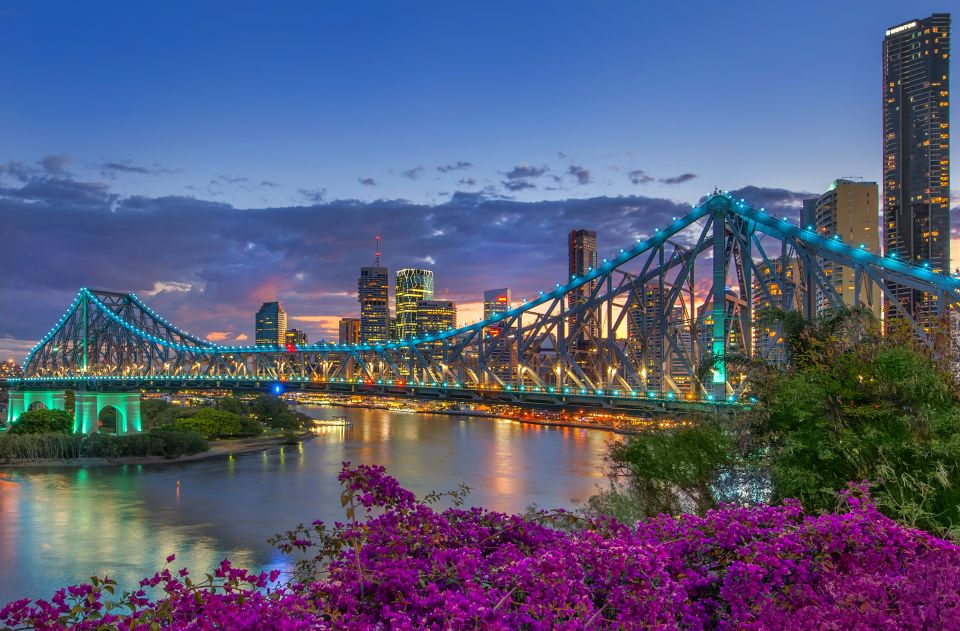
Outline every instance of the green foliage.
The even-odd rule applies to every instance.
[[[861,309],[831,314],[818,322],[797,327],[788,338],[795,359],[792,369],[755,387],[761,402],[753,429],[753,443],[770,445],[766,455],[775,500],[795,496],[810,510],[832,510],[836,504],[836,494],[850,481],[866,480],[873,484],[877,504],[885,513],[904,524],[941,534],[957,534],[960,526],[960,405],[950,375],[927,350],[916,345],[909,336],[879,336],[879,323]]]
[[[246,404],[240,399],[236,397],[225,397],[217,401],[216,408],[220,410],[246,416],[249,413]]]
[[[260,424],[251,419],[229,412],[212,408],[204,408],[191,416],[177,419],[172,427],[179,430],[194,431],[207,438],[226,438],[247,437],[259,435],[262,431]]]
[[[727,431],[714,419],[704,417],[675,428],[644,431],[621,442],[610,444],[606,460],[610,468],[611,487],[587,501],[587,513],[614,516],[627,523],[634,522],[638,519],[663,513],[691,512],[701,514],[714,507],[722,493],[719,482],[732,471],[734,461],[732,440]]]
[[[0,462],[13,462],[42,459],[103,458],[161,456],[170,458],[202,452],[209,448],[206,442],[198,433],[164,430],[119,436],[103,434],[88,435],[53,433],[30,435],[5,434],[0,436]]]
[[[208,451],[208,444],[198,432],[170,430],[163,430],[126,435],[92,434],[82,447],[86,457],[114,458],[119,457],[152,456],[160,456],[171,458]]]
[[[72,431],[73,419],[69,412],[62,410],[39,409],[24,412],[10,428],[7,433],[14,434],[68,433]]]
[[[161,399],[154,399],[143,399],[141,402],[141,421],[143,429],[147,430],[173,424],[177,417],[178,408],[170,403]]]
[[[587,501],[587,513],[611,515],[627,521],[661,512],[704,512],[719,501],[745,503],[798,498],[808,511],[834,510],[838,494],[852,482],[869,481],[879,508],[905,525],[955,537],[960,536],[960,402],[953,369],[956,360],[944,350],[946,342],[931,349],[917,343],[910,332],[895,322],[888,323],[886,335],[881,335],[880,324],[868,309],[852,309],[828,312],[812,323],[793,313],[778,314],[792,364],[785,370],[762,366],[753,360],[742,363],[759,404],[748,414],[727,421],[699,419],[677,429],[645,432],[611,447],[607,457],[612,486]]]
[[[264,424],[273,429],[286,430],[301,430],[310,418],[305,415],[290,411],[284,401],[272,396],[262,395],[249,404],[249,408],[259,422]]]

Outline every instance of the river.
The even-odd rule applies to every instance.
[[[348,428],[324,428],[315,439],[259,452],[170,465],[21,468],[0,470],[0,605],[20,597],[49,597],[59,587],[85,581],[92,575],[116,577],[122,588],[135,588],[138,580],[159,570],[168,554],[177,554],[174,568],[186,567],[201,575],[225,557],[244,567],[263,569],[288,567],[288,559],[265,542],[269,536],[318,518],[330,522],[344,519],[337,476],[343,461],[382,465],[407,488],[421,496],[432,490],[450,490],[462,482],[472,488],[467,502],[506,512],[520,512],[533,503],[543,508],[570,507],[591,495],[604,480],[599,468],[606,443],[617,435],[599,430],[548,427],[493,419],[361,409],[300,408],[315,418],[347,417],[353,424]]]

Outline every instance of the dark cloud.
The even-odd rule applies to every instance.
[[[82,286],[138,292],[165,317],[199,335],[226,331],[251,335],[253,315],[262,301],[280,298],[291,317],[330,316],[323,320],[295,321],[315,339],[337,337],[329,327],[336,317],[357,314],[356,284],[359,268],[372,262],[374,236],[382,235],[383,262],[392,270],[424,264],[426,256],[435,261],[436,295],[476,306],[486,288],[510,286],[519,301],[566,278],[566,233],[573,228],[596,229],[601,259],[689,211],[689,205],[665,199],[637,196],[522,202],[502,197],[502,188],[486,188],[481,192],[457,192],[440,204],[416,204],[402,200],[327,200],[324,189],[300,189],[304,202],[285,207],[237,209],[226,203],[188,197],[117,197],[106,184],[40,177],[18,186],[0,188],[0,269],[17,271],[0,275],[0,348],[11,348],[12,341],[37,340],[54,323]],[[804,194],[750,187],[748,200],[762,206],[772,195],[789,201]],[[523,179],[507,182],[528,186]]]
[[[0,176],[7,175],[20,182],[24,182],[39,175],[37,169],[25,163],[18,161],[10,161],[5,164],[0,165]]]
[[[72,162],[72,158],[66,154],[48,154],[39,161],[40,165],[46,173],[52,176],[62,176],[68,174],[67,166]]]
[[[376,186],[377,184],[376,180],[371,177],[361,177],[357,179],[359,183],[365,186]]]
[[[475,186],[478,184],[478,180],[473,177],[466,177],[459,180],[458,183],[459,184],[467,186]]]
[[[577,183],[580,185],[588,184],[592,181],[590,170],[578,165],[572,164],[568,167],[567,173],[573,176],[577,179]]]
[[[102,175],[111,179],[115,179],[118,174],[160,175],[168,175],[174,173],[174,171],[157,165],[150,167],[134,164],[130,162],[107,161],[97,165]]]
[[[279,184],[270,180],[260,180],[259,182],[250,177],[244,176],[237,176],[226,174],[217,174],[204,186],[187,186],[186,189],[197,191],[215,196],[222,195],[225,188],[233,188],[249,192],[260,192],[264,189],[274,189],[279,187]],[[163,170],[167,173],[172,173],[173,171]],[[138,170],[132,172],[143,172]],[[150,174],[157,174],[157,172],[153,172]]]
[[[400,173],[401,176],[412,180],[416,180],[422,176],[425,170],[423,166],[418,166],[413,168],[405,170]]]
[[[684,183],[693,180],[698,176],[696,174],[687,172],[680,175],[671,177],[661,178],[658,181],[664,184],[673,185]]]
[[[627,175],[630,182],[636,185],[649,183],[655,179],[655,178],[649,175],[642,170],[631,170]]]
[[[526,180],[521,180],[507,180],[502,182],[503,186],[509,191],[514,192],[530,189],[537,189],[536,185]]]
[[[438,166],[437,170],[443,173],[446,173],[452,171],[469,169],[474,165],[470,162],[464,161],[456,161],[456,162]]]
[[[33,164],[26,163],[19,161],[10,161],[5,164],[0,164],[0,176],[6,175],[20,182],[26,182],[43,178],[67,178],[73,176],[67,168],[73,161],[72,157],[67,154],[48,154]]]
[[[549,171],[549,167],[545,165],[542,167],[536,167],[525,164],[521,164],[504,173],[504,176],[508,179],[512,180],[530,178],[538,178],[543,176]]]
[[[223,174],[218,174],[211,180],[210,184],[246,184],[250,181],[249,177],[232,176]]]
[[[312,204],[321,204],[326,198],[326,188],[315,188],[311,189],[301,188],[297,190],[303,199]]]
[[[730,193],[736,197],[744,199],[754,207],[767,209],[777,214],[795,219],[799,217],[799,211],[802,207],[802,200],[818,196],[817,194],[792,191],[780,188],[769,188],[753,186],[747,186],[742,188],[730,191]]]
[[[108,185],[95,182],[80,182],[69,179],[51,178],[37,178],[28,181],[18,188],[8,189],[0,189],[0,197],[4,196],[22,200],[35,205],[39,208],[50,207],[60,207],[72,210],[98,209],[104,206],[110,206],[118,197],[110,193]]]

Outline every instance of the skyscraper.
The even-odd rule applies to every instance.
[[[796,257],[778,257],[759,264],[753,282],[753,356],[763,361],[777,365],[783,365],[787,359],[787,351],[783,331],[783,323],[777,316],[777,311],[802,310],[802,289],[800,263]]]
[[[396,275],[396,306],[398,335],[400,339],[414,337],[417,333],[417,303],[422,300],[432,300],[434,292],[433,272],[429,270],[417,269],[400,269]]]
[[[360,305],[360,326],[359,334],[361,342],[375,344],[385,342],[391,338],[389,327],[390,318],[389,311],[389,269],[380,265],[379,234],[376,238],[377,245],[375,265],[371,267],[362,267],[358,281],[358,301]]]
[[[361,319],[357,318],[345,317],[340,319],[339,324],[339,335],[338,340],[340,345],[349,344],[359,344],[361,341]]]
[[[483,313],[483,319],[489,319],[495,315],[503,313],[507,311],[511,308],[511,292],[509,288],[502,288],[498,289],[492,289],[484,292]]]
[[[928,265],[934,272],[950,272],[949,173],[949,65],[951,20],[949,14],[938,13],[924,19],[916,19],[888,29],[883,44],[883,201],[884,245],[887,254],[895,253],[900,260],[917,265]],[[936,295],[890,283],[890,290],[897,302],[925,328],[929,328],[938,317]],[[899,312],[894,305],[887,305],[887,317],[896,317]]]
[[[861,245],[872,254],[880,254],[878,203],[878,190],[876,182],[857,182],[845,179],[834,180],[830,188],[816,200],[813,221],[817,231],[822,237],[829,238],[840,237],[844,243],[857,247]],[[819,264],[846,306],[857,306],[856,277],[852,269],[822,258]],[[860,304],[869,305],[877,316],[881,316],[881,289],[874,284],[870,284],[870,292],[866,291],[867,278],[863,278],[859,294]],[[830,307],[829,298],[822,290],[816,289],[815,311],[819,312]],[[816,285],[807,283],[807,290],[812,294]]]
[[[457,320],[457,310],[454,302],[441,300],[420,300],[417,304],[416,316],[417,320],[416,336],[421,336],[444,331],[450,328],[455,328]]]
[[[516,348],[513,342],[513,336],[508,335],[509,331],[500,336],[504,323],[496,323],[485,328],[484,333],[493,345],[490,349],[487,365],[499,379],[505,382],[510,382],[516,369],[517,359]],[[483,319],[486,320],[510,310],[512,301],[510,288],[501,288],[485,291],[483,297]],[[486,381],[486,374],[482,377]]]
[[[291,344],[297,346],[306,346],[308,343],[308,338],[306,332],[295,328],[291,328],[286,331],[285,340],[286,344]]]
[[[597,241],[596,232],[581,229],[571,231],[568,236],[568,281],[582,276],[598,266]],[[568,293],[568,309],[573,309],[578,305],[586,302],[596,286],[596,279]],[[595,341],[599,335],[599,327],[595,312],[587,315],[586,327],[577,336],[575,341],[578,346],[585,345],[589,334]],[[570,317],[568,327],[574,326],[575,317]]]
[[[662,294],[658,286],[651,284],[642,289],[642,303],[631,305],[627,322],[628,347],[634,355],[645,378],[643,386],[651,390],[663,392],[672,391],[678,394],[692,393],[693,377],[692,367],[695,361],[691,336],[689,316],[683,304],[678,300],[670,311],[663,314],[664,322],[660,322],[660,314],[671,288],[665,287]]]
[[[286,341],[287,322],[286,313],[278,302],[265,302],[257,312],[255,323],[255,341],[257,345],[284,345]]]

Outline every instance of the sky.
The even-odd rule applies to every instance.
[[[668,222],[716,187],[740,192],[756,205],[788,210],[842,176],[881,179],[881,44],[885,28],[950,8],[946,2],[876,0],[770,2],[341,2],[91,3],[0,0],[0,58],[5,59],[0,114],[0,356],[19,359],[61,314],[81,286],[134,292],[186,330],[226,343],[252,336],[253,316],[261,301],[278,299],[311,340],[334,337],[337,318],[355,314],[358,267],[373,264],[373,236],[382,234],[383,263],[393,270],[414,265],[434,269],[437,296],[459,302],[461,323],[476,319],[483,290],[510,285],[519,300],[565,278],[565,234],[573,228],[597,229],[601,256]]]

